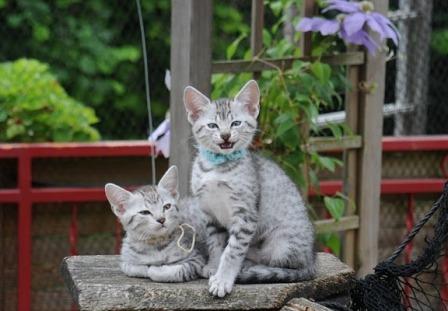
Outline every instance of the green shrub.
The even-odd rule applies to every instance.
[[[98,140],[100,136],[96,129],[91,126],[98,121],[93,109],[87,107],[70,97],[61,86],[50,71],[47,65],[36,60],[26,59],[19,60],[0,64],[0,141],[15,142],[70,141],[87,141]]]

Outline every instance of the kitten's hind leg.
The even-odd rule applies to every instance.
[[[150,266],[148,270],[148,275],[151,280],[157,282],[184,282],[193,280],[198,278],[203,267],[205,262],[202,256],[198,255],[187,259],[183,262],[178,264],[157,266]]]
[[[206,229],[208,237],[207,239],[207,243],[209,255],[208,263],[203,267],[202,271],[202,275],[204,278],[208,278],[212,275],[215,274],[218,268],[220,259],[227,241],[228,236],[227,231],[223,228],[218,227],[211,223],[209,223]]]

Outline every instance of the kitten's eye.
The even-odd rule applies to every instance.
[[[171,208],[171,204],[165,204],[163,207],[164,210],[169,210]]]
[[[237,126],[239,126],[241,123],[241,121],[233,121],[231,124],[232,127]]]
[[[153,214],[149,211],[147,210],[146,210],[139,211],[140,214],[145,215],[151,215]]]
[[[210,123],[206,125],[208,126],[208,127],[212,129],[218,128],[218,125],[215,123]]]

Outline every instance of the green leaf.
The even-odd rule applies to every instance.
[[[335,138],[341,138],[343,135],[343,130],[341,126],[337,124],[332,124],[330,123],[326,125],[330,130]]]
[[[290,113],[283,113],[275,119],[274,123],[277,125],[276,132],[275,136],[279,137],[291,129],[296,128],[296,124],[293,119],[293,115]]]
[[[246,38],[247,34],[243,33],[227,47],[226,52],[226,56],[228,60],[232,59],[241,41],[245,38]]]
[[[269,5],[274,14],[277,16],[281,14],[283,10],[283,3],[280,1],[271,1]]]
[[[17,136],[19,136],[25,133],[26,130],[24,126],[23,125],[13,124],[8,127],[6,131],[6,137],[9,139],[13,139]]]
[[[330,248],[334,255],[335,254],[336,256],[340,256],[341,246],[341,239],[338,235],[334,233],[330,233],[326,241],[326,246]]]
[[[33,27],[33,37],[39,42],[43,42],[48,40],[50,36],[50,30],[47,26],[40,24],[35,24]]]
[[[338,233],[322,233],[317,235],[317,240],[326,247],[328,247],[332,253],[336,255],[336,256],[340,256],[341,246],[341,239]]]
[[[431,37],[431,48],[441,55],[448,55],[448,30],[444,29],[440,30],[436,30],[432,32]]]
[[[321,83],[325,83],[330,79],[331,75],[331,69],[329,65],[320,63],[321,62],[315,62],[311,64],[310,68],[313,74],[319,79]]]
[[[343,199],[335,197],[324,197],[324,204],[326,208],[333,218],[337,220],[338,221],[344,215],[345,207],[345,202]]]
[[[336,158],[323,156],[322,155],[318,155],[316,158],[316,162],[322,167],[332,172],[336,171],[335,170],[336,165],[340,165],[342,162]]]
[[[272,37],[270,33],[270,32],[265,29],[264,28],[262,33],[263,37],[263,42],[264,46],[270,46],[272,43]]]
[[[19,61],[0,63],[0,85],[9,86],[5,88],[0,88],[0,128],[3,133],[0,136],[2,140],[13,142],[48,141],[69,141],[75,138],[79,140],[92,140],[99,139],[99,134],[91,125],[99,121],[92,108],[86,107],[79,102],[69,97],[50,71],[47,65],[31,59],[19,59]]]

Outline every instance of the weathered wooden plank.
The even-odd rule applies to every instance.
[[[65,281],[74,300],[78,305],[80,310],[228,310],[278,310],[292,297],[306,297],[317,300],[321,300],[347,293],[353,284],[353,270],[333,255],[324,253],[317,253],[317,273],[315,279],[297,283],[236,285],[230,295],[224,299],[216,299],[208,293],[208,280],[199,280],[183,283],[156,283],[147,279],[126,277],[119,268],[119,256],[78,256],[68,257],[63,260],[61,270]]]
[[[367,55],[366,63],[362,73],[362,80],[365,86],[365,91],[361,97],[360,102],[359,120],[360,124],[360,133],[363,138],[363,147],[360,152],[360,161],[359,165],[360,169],[358,183],[359,190],[357,203],[360,219],[360,228],[357,241],[357,252],[360,263],[358,274],[363,275],[373,272],[372,269],[378,262],[378,244],[379,222],[380,196],[381,168],[381,143],[383,124],[382,109],[384,101],[385,81],[385,52],[380,52],[375,56]],[[388,9],[388,0],[372,0],[377,11],[385,14]]]
[[[306,147],[308,151],[322,152],[333,151],[338,151],[352,149],[358,149],[362,147],[362,138],[358,134],[353,136],[347,136],[339,138],[323,137],[316,137],[310,138],[307,146]]]
[[[259,55],[262,51],[263,45],[263,38],[264,16],[264,0],[252,0],[251,21],[251,42],[250,40],[251,45],[252,57],[259,57]],[[259,79],[261,72],[254,72],[253,75],[254,79]]]
[[[285,305],[280,311],[330,311],[332,310],[328,308],[315,302],[309,300],[305,298],[294,298]]]
[[[338,220],[332,219],[315,221],[314,223],[317,233],[321,233],[334,232],[358,229],[360,221],[358,216],[355,215],[351,216],[345,216]]]
[[[256,72],[266,70],[276,70],[280,69],[283,70],[291,68],[294,61],[298,60],[305,61],[312,61],[318,59],[314,57],[284,57],[286,58],[268,59],[262,59],[256,58],[252,60],[215,61],[212,65],[212,73],[231,73],[252,72]],[[324,63],[331,65],[360,65],[364,64],[365,56],[363,52],[350,52],[348,53],[344,53],[333,55],[323,56],[320,60]]]
[[[205,94],[209,94],[211,77],[211,38],[212,16],[212,0],[172,0],[171,35],[171,83],[170,106],[171,131],[170,152],[170,164],[179,166],[179,185],[181,196],[189,191],[189,179],[193,154],[190,125],[187,120],[183,102],[183,90],[188,85],[192,85]]]
[[[359,90],[358,86],[360,77],[360,68],[355,66],[349,66],[347,70],[347,79],[351,85],[350,89],[346,93],[345,109],[346,111],[346,125],[351,129],[352,133],[359,133],[359,125],[358,121],[359,109]],[[343,191],[347,198],[346,206],[352,202],[356,205],[357,200],[358,158],[358,150],[346,150],[343,155],[344,162],[343,181],[344,179]],[[352,267],[355,267],[356,260],[355,256],[356,240],[356,233],[354,230],[345,232],[342,252],[344,261]],[[346,208],[346,215],[352,215],[356,213],[355,209]],[[356,51],[357,47],[349,47],[349,51]]]

